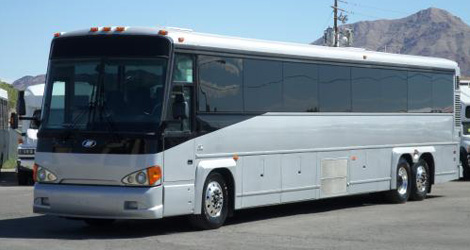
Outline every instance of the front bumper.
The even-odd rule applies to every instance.
[[[127,219],[157,219],[163,217],[162,190],[162,186],[148,188],[132,187],[98,186],[67,185],[53,184],[44,184],[36,183],[34,189],[34,196],[33,213],[56,215],[65,217],[88,218]],[[128,207],[129,201],[139,205],[136,207],[132,206],[132,208]]]

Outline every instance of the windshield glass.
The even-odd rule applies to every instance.
[[[116,131],[155,131],[161,118],[163,94],[167,64],[167,60],[162,58],[156,59],[108,59],[86,60],[52,60],[49,77],[48,90],[50,97],[46,107],[45,121],[43,125],[45,129],[71,129],[93,131],[111,130]]]

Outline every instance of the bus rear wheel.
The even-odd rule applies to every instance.
[[[202,201],[201,214],[196,215],[192,215],[190,218],[191,224],[197,228],[204,230],[215,229],[221,227],[224,223],[227,217],[228,213],[228,206],[229,196],[228,187],[226,182],[222,175],[218,173],[210,173],[206,180],[203,191],[202,197]]]
[[[425,199],[430,189],[430,182],[429,167],[427,163],[422,159],[412,166],[412,190],[410,195],[410,199],[416,201],[420,201]]]
[[[400,159],[400,160],[397,166],[397,174],[396,178],[397,182],[397,189],[388,191],[386,195],[387,200],[393,203],[399,204],[404,203],[409,199],[411,190],[411,169],[409,163],[404,159]]]

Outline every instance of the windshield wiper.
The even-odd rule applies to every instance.
[[[81,111],[75,118],[71,123],[64,123],[63,126],[70,130],[73,130],[86,114],[90,112],[94,109],[96,108],[96,106],[94,102],[89,102],[87,107],[83,108]]]

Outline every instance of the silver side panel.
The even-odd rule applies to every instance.
[[[35,198],[48,194],[52,197],[50,209],[35,205],[35,212],[95,217],[109,217],[108,213],[119,218],[143,218],[197,213],[201,212],[202,186],[208,174],[214,169],[227,168],[235,179],[235,205],[236,209],[327,197],[387,190],[395,187],[396,164],[401,154],[406,153],[410,154],[417,150],[421,153],[431,153],[435,160],[436,183],[451,180],[457,177],[458,137],[454,133],[454,116],[445,114],[422,115],[340,114],[304,114],[268,113],[196,138],[157,155],[102,155],[37,153],[37,163],[56,173],[61,183],[70,184],[111,185],[119,186],[123,177],[131,172],[155,165],[163,166],[164,183],[157,193],[118,195],[130,187],[96,187],[90,188],[76,185],[47,187],[38,184],[35,189]],[[142,196],[151,199],[148,195],[156,197],[148,208],[158,208],[156,213],[149,215],[146,209],[141,215],[130,215],[122,209],[123,200]],[[106,197],[101,204],[98,197]],[[71,204],[78,203],[83,205],[75,207]],[[58,200],[60,205],[53,206]]]

